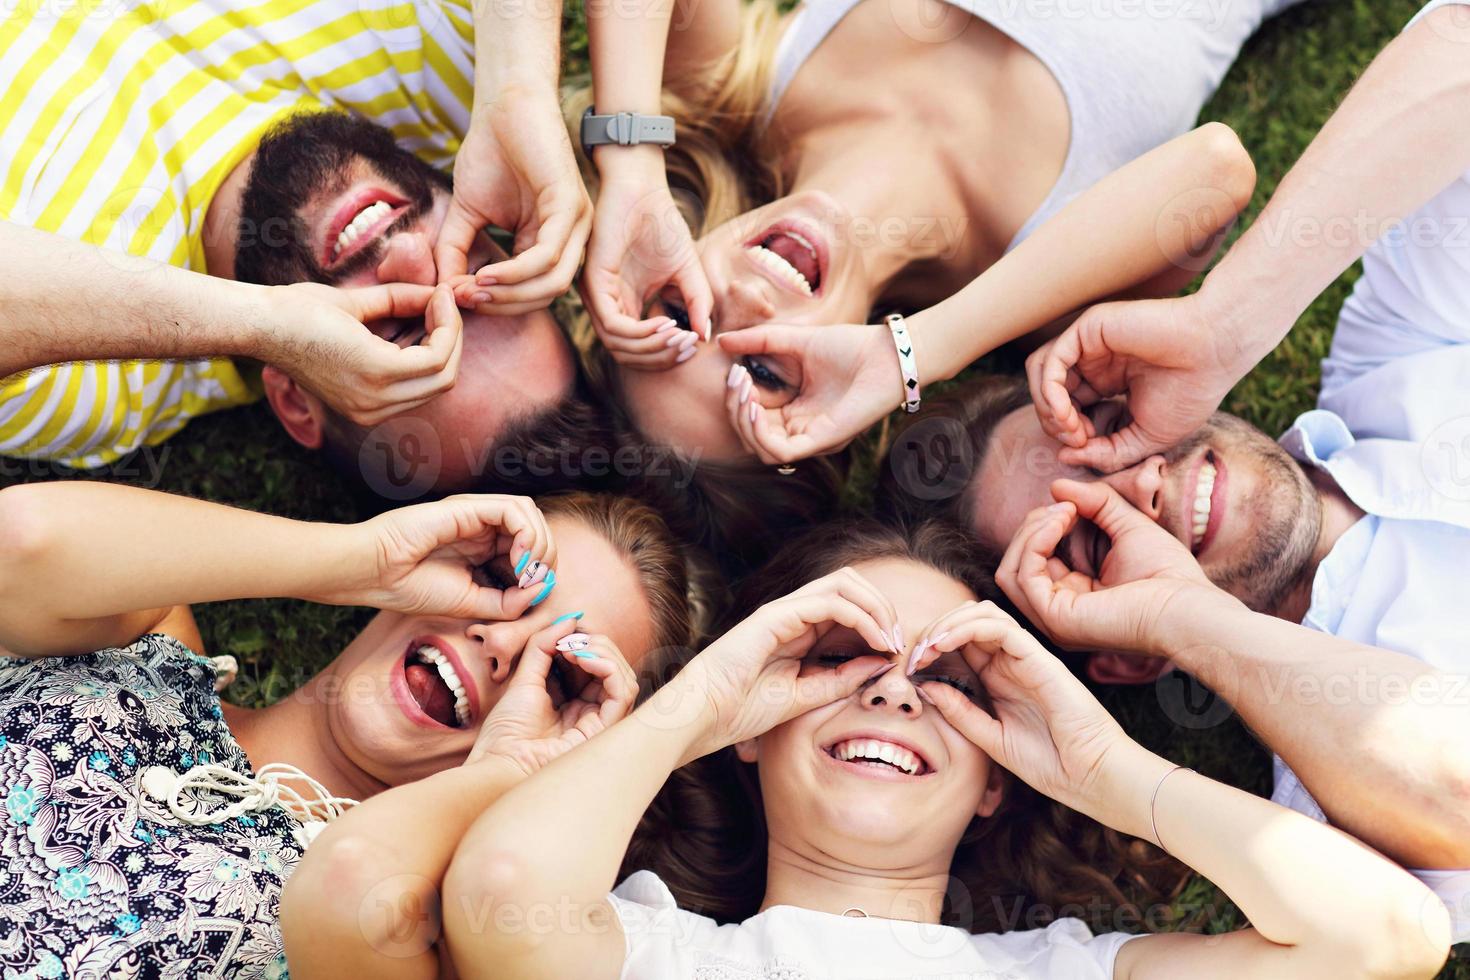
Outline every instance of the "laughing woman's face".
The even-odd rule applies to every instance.
[[[713,321],[715,334],[768,323],[813,326],[865,322],[875,299],[860,249],[853,247],[852,219],[833,198],[820,192],[806,191],[779,199],[719,226],[699,240],[698,249],[715,298]],[[694,357],[663,372],[621,370],[620,383],[632,421],[647,438],[666,444],[688,457],[721,461],[742,459],[748,456],[727,419],[724,404],[725,381],[735,359],[713,344],[698,344]],[[738,358],[751,371],[759,401],[774,407],[791,399],[794,376],[789,367],[770,357]],[[646,315],[665,314],[687,327],[687,318],[676,292],[669,291],[653,301]]]
[[[398,785],[461,764],[478,736],[480,726],[498,702],[528,640],[559,617],[580,612],[583,630],[608,635],[635,669],[654,645],[651,611],[636,571],[608,541],[577,518],[555,514],[547,519],[559,547],[556,584],[543,601],[514,621],[492,623],[380,613],[328,669],[317,690],[334,742],[353,763],[387,785]],[[547,685],[554,702],[582,686],[587,676],[563,658],[556,658]],[[499,585],[515,584],[507,561],[492,564],[488,575]]]

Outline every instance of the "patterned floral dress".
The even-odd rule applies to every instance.
[[[143,790],[143,773],[155,765],[180,773],[209,762],[253,777],[248,760],[225,724],[215,689],[216,666],[170,637],[150,634],[128,647],[79,656],[24,660],[0,657],[0,975],[6,980],[61,977],[104,980],[145,978],[280,978],[287,976],[279,926],[280,890],[303,853],[298,822],[278,807],[202,827],[183,823]]]

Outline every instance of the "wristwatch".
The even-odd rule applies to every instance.
[[[580,137],[584,152],[590,160],[592,149],[597,146],[613,144],[627,146],[646,144],[668,147],[675,143],[675,122],[672,117],[625,112],[600,115],[594,114],[592,107],[588,107],[581,120]]]

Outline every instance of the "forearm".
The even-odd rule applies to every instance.
[[[476,822],[459,847],[445,880],[445,935],[457,969],[465,980],[492,975],[524,977],[587,976],[583,966],[596,958],[593,946],[612,932],[604,904],[638,822],[671,772],[686,761],[697,730],[683,709],[694,702],[668,686],[626,720],[556,760],[507,794]],[[513,910],[524,919],[534,910],[570,907],[572,920],[592,925],[586,935],[570,936],[542,928],[486,929],[501,907]]]
[[[1228,701],[1257,736],[1292,768],[1335,824],[1411,868],[1460,868],[1470,866],[1470,732],[1470,713],[1459,683],[1411,657],[1356,643],[1245,609],[1238,604],[1202,602],[1182,614],[1164,653]]]
[[[1119,830],[1151,840],[1156,836],[1171,854],[1221,888],[1266,941],[1290,949],[1291,976],[1330,978],[1377,975],[1373,968],[1442,959],[1448,942],[1446,921],[1436,935],[1435,920],[1424,917],[1433,896],[1410,876],[1344,834],[1270,802],[1189,771],[1172,772],[1174,765],[1132,744],[1129,758],[1116,765],[1107,795],[1120,804],[1110,820]],[[1275,963],[1278,972],[1288,961]]]
[[[475,110],[509,95],[528,92],[556,96],[559,83],[561,0],[475,0],[473,7],[475,30]]]
[[[440,972],[436,945],[440,934],[440,888],[454,851],[474,821],[525,775],[517,766],[492,757],[389,790],[348,811],[313,844],[288,882],[282,897],[282,926],[292,974],[306,980],[350,975],[357,980],[431,980]]]
[[[41,366],[75,360],[261,356],[267,306],[265,288],[221,279],[82,243],[7,222],[0,222],[0,378]]]
[[[0,645],[22,655],[53,655],[97,649],[98,627],[132,611],[230,599],[276,597],[314,598],[337,591],[373,573],[375,556],[346,526],[298,522],[162,493],[102,483],[67,482],[16,486],[0,491],[0,534],[6,538],[0,552]]]
[[[1275,347],[1310,303],[1392,225],[1431,198],[1470,166],[1470,68],[1466,50],[1470,32],[1452,22],[1464,11],[1442,8],[1392,42],[1372,64],[1278,188],[1267,207],[1206,280],[1200,295],[1209,305],[1245,370]]]
[[[955,295],[909,320],[923,383],[948,379],[994,348],[1052,322],[1080,308],[1190,263],[1248,202],[1256,177],[1248,155],[1229,128],[1213,123],[1169,142],[1104,178],[1036,230],[1034,234]]]

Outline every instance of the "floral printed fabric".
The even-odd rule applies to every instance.
[[[7,980],[60,977],[105,980],[151,978],[285,978],[278,908],[282,885],[301,857],[295,820],[278,807],[207,826],[184,825],[141,789],[142,773],[156,765],[181,773],[199,764],[214,763],[254,776],[247,759],[223,720],[212,664],[169,636],[149,635],[129,647],[72,657],[23,660],[0,657],[0,976]]]

